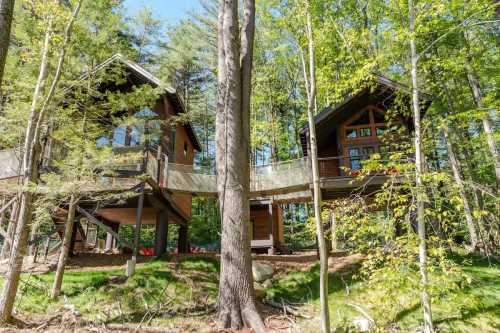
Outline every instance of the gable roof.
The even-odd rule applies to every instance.
[[[84,74],[80,77],[80,80],[86,79],[91,75],[116,63],[120,63],[125,66],[139,83],[144,84],[149,84],[154,87],[161,87],[164,91],[166,97],[167,97],[174,107],[174,111],[176,114],[183,113],[187,113],[183,102],[181,98],[173,88],[164,84],[161,80],[137,63],[128,59],[120,53],[116,53],[116,54],[95,67],[92,71]],[[201,145],[190,122],[186,122],[182,124],[186,131],[192,143],[195,150],[201,151]]]
[[[342,101],[332,106],[328,106],[315,116],[315,124],[317,129],[326,126],[326,123],[331,123],[338,124],[346,119],[351,115],[351,108],[356,108],[356,105],[365,103],[371,98],[376,98],[379,103],[383,104],[392,102],[397,92],[402,92],[407,95],[411,95],[411,88],[399,82],[391,80],[385,77],[378,75],[373,75],[371,81],[375,86],[374,90],[371,86],[367,86],[355,92],[347,94]],[[307,155],[307,134],[309,130],[307,122],[299,131],[301,144],[304,155]],[[423,113],[429,107],[433,99],[429,94],[418,92],[423,105]]]

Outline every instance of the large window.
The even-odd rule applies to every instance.
[[[351,118],[343,127],[344,129],[342,141],[344,146],[344,155],[346,158],[344,166],[352,170],[360,170],[362,166],[361,160],[368,159],[376,152],[378,152],[382,143],[380,138],[384,133],[386,126],[383,112],[373,107],[368,107]]]
[[[383,135],[385,128],[384,114],[374,108],[370,108],[360,113],[345,126],[344,137],[345,140],[358,140],[360,139],[374,137]]]

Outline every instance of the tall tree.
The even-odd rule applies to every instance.
[[[71,240],[73,234],[75,215],[76,207],[78,202],[76,197],[73,194],[70,199],[69,204],[67,219],[65,225],[65,229],[57,267],[51,292],[51,297],[54,299],[60,295],[64,272],[70,248]]]
[[[221,248],[221,266],[218,301],[218,315],[219,325],[224,328],[240,329],[244,324],[259,332],[264,332],[265,328],[255,303],[252,273],[252,262],[250,250],[250,215],[249,198],[250,176],[249,161],[250,119],[249,115],[250,107],[251,78],[255,21],[255,0],[243,0],[241,33],[240,34],[238,0],[220,0],[218,20],[218,95],[216,122],[216,152],[218,192],[222,225]]]
[[[304,81],[305,79],[308,95],[308,113],[309,134],[310,156],[313,186],[313,194],[314,214],[320,259],[320,295],[321,317],[321,331],[324,333],[330,333],[330,328],[328,294],[328,256],[321,215],[321,201],[322,201],[318,160],[315,119],[314,115],[316,102],[316,84],[315,61],[315,50],[313,32],[313,25],[311,15],[311,5],[309,0],[306,0],[306,32],[308,44],[309,62],[309,79],[306,73],[306,67],[304,63]]]
[[[42,96],[43,88],[47,78],[48,70],[50,44],[53,37],[53,20],[52,15],[47,15],[47,25],[42,52],[38,79],[34,91],[27,126],[23,154],[21,174],[22,182],[22,189],[20,195],[20,210],[12,247],[8,270],[0,301],[0,321],[7,322],[11,320],[13,307],[17,291],[28,238],[33,209],[33,194],[29,187],[38,182],[38,163],[40,156],[40,135],[45,122],[46,115],[59,83],[63,68],[67,47],[70,40],[73,24],[81,8],[82,0],[78,0],[64,29],[62,44],[58,56],[56,69],[49,88],[41,104],[39,103]]]
[[[2,84],[3,74],[7,56],[10,40],[11,25],[13,16],[13,12],[15,0],[0,0],[0,98],[2,95]]]
[[[417,219],[417,225],[419,241],[419,265],[421,277],[421,300],[423,309],[424,321],[424,332],[429,333],[434,332],[430,300],[427,289],[428,284],[427,261],[427,253],[425,217],[424,187],[423,180],[424,163],[423,158],[421,121],[420,102],[418,87],[418,80],[417,67],[418,55],[416,46],[415,29],[415,10],[413,0],[408,0],[410,45],[412,102],[415,132],[415,168]]]

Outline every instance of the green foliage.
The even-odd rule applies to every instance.
[[[132,278],[123,279],[123,270],[77,271],[69,271],[65,273],[62,292],[66,300],[60,299],[56,301],[51,300],[48,292],[53,279],[53,273],[38,275],[23,275],[20,290],[20,296],[16,302],[16,307],[21,313],[42,314],[56,313],[65,304],[72,304],[85,318],[105,323],[126,321],[131,322],[139,322],[151,307],[163,306],[164,311],[173,313],[180,312],[187,312],[201,303],[205,302],[214,303],[217,292],[218,262],[211,259],[186,259],[181,261],[174,267],[167,261],[152,261],[138,266],[136,273]],[[126,282],[113,282],[115,278]]]

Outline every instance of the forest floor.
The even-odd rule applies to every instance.
[[[74,259],[64,278],[63,296],[56,301],[49,300],[48,294],[54,273],[23,273],[19,296],[16,302],[16,315],[20,320],[17,327],[5,328],[2,332],[19,331],[21,326],[27,331],[63,332],[68,331],[91,332],[211,332],[215,330],[214,314],[218,283],[219,264],[216,258],[192,256],[182,257],[173,256],[162,260],[147,261],[138,265],[137,272],[132,278],[124,279],[120,259],[116,258],[111,267],[105,265],[88,267]],[[402,305],[395,313],[385,310],[387,298],[380,295],[355,276],[362,256],[353,255],[330,259],[330,306],[332,327],[348,327],[354,318],[360,317],[359,306],[379,324],[384,325],[384,331],[403,332],[418,332],[420,309],[418,300],[411,291],[390,295],[390,301]],[[500,327],[500,263],[469,256],[457,255],[452,257],[471,278],[471,282],[457,294],[444,293],[433,302],[434,319],[440,332],[497,332]],[[277,332],[317,332],[318,288],[319,268],[312,262],[285,262],[265,261],[275,267],[275,273],[263,296],[265,300],[262,310],[267,326]]]

